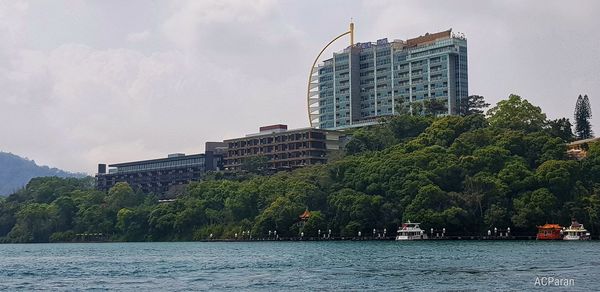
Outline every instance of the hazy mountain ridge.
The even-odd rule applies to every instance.
[[[27,159],[11,153],[0,151],[0,196],[6,196],[22,188],[29,182],[31,178],[38,177],[52,176],[63,177],[83,177],[87,174],[79,173],[72,173],[55,168],[51,168],[47,166],[40,166],[35,163],[35,161]]]

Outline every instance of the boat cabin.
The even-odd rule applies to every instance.
[[[591,237],[590,233],[584,228],[583,224],[580,224],[577,220],[573,219],[571,225],[567,228],[564,229],[564,240],[589,240]]]
[[[403,223],[402,225],[397,232],[396,240],[414,240],[427,239],[427,234],[425,234],[423,230],[419,227],[420,223],[411,223],[410,221],[407,223]]]
[[[562,227],[558,224],[546,224],[542,226],[537,226],[538,230],[538,232],[536,238],[539,240],[558,240],[562,239]]]

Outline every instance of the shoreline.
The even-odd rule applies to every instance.
[[[210,239],[186,241],[112,241],[108,240],[104,241],[73,241],[51,242],[7,243],[9,242],[0,243],[0,245],[17,244],[42,244],[85,243],[168,243],[191,242],[268,242],[333,242],[350,241],[355,242],[366,241],[370,242],[375,241],[396,241],[395,237],[381,238],[356,238],[337,237],[335,238],[318,238],[280,238],[276,239],[272,238],[244,239]],[[508,237],[468,236],[448,236],[444,237],[432,238],[413,240],[402,240],[403,242],[410,241],[494,241],[537,241],[546,242],[551,241],[555,242],[560,241],[568,242],[575,241],[595,241],[598,239],[582,240],[537,240],[535,236],[512,236]]]

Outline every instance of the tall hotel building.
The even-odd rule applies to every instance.
[[[460,100],[468,96],[467,56],[467,42],[464,36],[453,34],[451,29],[406,40],[395,40],[389,43],[387,39],[381,39],[374,43],[358,43],[334,54],[332,58],[326,60],[318,66],[318,77],[313,84],[318,90],[318,120],[312,124],[322,129],[340,129],[372,123],[379,117],[394,114],[398,103],[403,100],[408,103],[433,98],[447,102],[448,114],[457,114]]]

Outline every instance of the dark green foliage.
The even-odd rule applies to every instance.
[[[447,114],[448,110],[448,106],[447,101],[446,99],[428,99],[423,102],[424,113],[425,115],[438,116],[438,115]]]
[[[256,174],[264,174],[267,172],[268,162],[268,158],[265,156],[260,155],[258,156],[250,157],[245,159],[242,163],[242,169],[248,172]]]
[[[399,115],[395,116],[388,121],[387,127],[397,142],[401,142],[406,140],[406,139],[415,137],[424,131],[431,123],[433,119],[421,116]]]
[[[575,131],[577,138],[582,139],[587,139],[593,137],[593,132],[591,126],[590,120],[592,116],[591,106],[587,94],[583,97],[579,94],[576,104],[574,118],[575,116]]]
[[[500,129],[507,129],[528,132],[532,132],[541,131],[546,123],[546,115],[541,110],[541,108],[533,105],[526,100],[517,95],[511,94],[507,100],[502,100],[494,107],[488,110],[487,114],[489,117],[490,126]]]
[[[404,222],[410,221],[415,222],[423,222],[424,229],[434,228],[447,227],[451,230],[457,231],[462,229],[461,223],[466,214],[464,210],[457,205],[450,195],[435,185],[432,184],[421,187],[417,194],[410,204],[407,206],[403,216]]]
[[[410,115],[411,113],[410,102],[407,100],[403,98],[396,101],[395,108],[396,113],[400,115]]]
[[[214,174],[204,181],[191,183],[173,202],[160,204],[154,196],[136,193],[125,183],[116,184],[108,193],[93,190],[93,178],[79,179],[41,178],[32,180],[26,188],[0,201],[0,242],[24,242],[73,241],[81,233],[103,233],[111,240],[138,241],[202,240],[221,238],[265,238],[276,231],[280,237],[317,237],[319,229],[326,235],[330,229],[333,236],[357,237],[358,232],[370,237],[374,228],[380,234],[385,227],[390,237],[403,221],[421,222],[424,228],[446,229],[448,234],[485,234],[489,229],[511,227],[515,234],[534,234],[536,225],[547,223],[567,224],[574,216],[595,234],[600,233],[600,144],[590,144],[588,158],[578,161],[565,160],[566,120],[547,121],[540,109],[514,94],[489,111],[487,118],[480,114],[441,117],[400,115],[390,118],[386,123],[355,131],[347,147],[347,155],[329,163],[271,175],[243,174],[227,180],[221,175]],[[298,216],[307,208],[313,214],[305,224],[301,223]],[[251,167],[256,172],[261,174],[260,167]]]
[[[461,116],[466,116],[471,115],[482,114],[484,113],[484,109],[490,106],[490,104],[485,102],[484,97],[479,95],[471,95],[464,99],[460,100],[459,107],[459,112]]]
[[[573,141],[575,137],[572,131],[572,125],[569,119],[565,118],[559,118],[561,119],[552,120],[548,122],[548,131],[550,135],[556,137],[561,138],[565,142],[569,142]]]
[[[418,136],[433,122],[433,118],[420,115],[413,115],[404,114],[391,117],[386,120],[384,124],[380,125],[357,129],[350,134],[351,139],[345,146],[346,153],[351,155],[371,151],[379,151]]]
[[[368,151],[377,151],[382,150],[394,144],[395,140],[393,135],[391,131],[386,127],[371,127],[369,128],[362,128],[355,131],[352,135],[352,139],[347,143],[345,147],[346,151],[350,155]]]
[[[515,215],[513,215],[512,220],[516,227],[533,229],[537,225],[541,225],[545,223],[553,223],[558,218],[551,213],[556,210],[558,201],[555,195],[545,188],[541,188],[534,191],[525,193],[514,199],[514,210]]]
[[[50,205],[42,203],[31,203],[24,206],[17,212],[16,216],[17,220],[15,225],[8,235],[8,237],[17,242],[45,242],[49,241],[49,236],[56,223],[56,210]]]
[[[315,237],[319,236],[319,232],[320,230],[323,235],[327,229],[327,221],[322,212],[318,211],[312,211],[310,217],[303,228],[304,236],[311,237]]]

